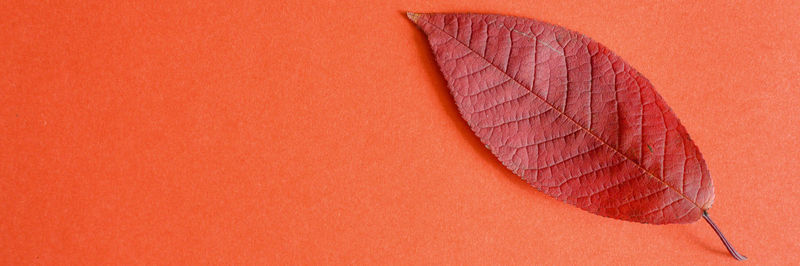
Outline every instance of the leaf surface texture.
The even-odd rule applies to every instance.
[[[692,222],[698,220],[714,200],[713,184],[701,154],[673,112],[647,79],[607,48],[583,35],[558,26],[527,18],[479,14],[409,14],[409,18],[425,32],[437,62],[461,114],[478,137],[505,166],[533,186],[553,197],[598,215],[637,222],[659,224]]]

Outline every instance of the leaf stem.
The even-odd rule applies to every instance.
[[[719,237],[723,243],[730,254],[736,259],[740,261],[746,260],[747,258],[736,251],[724,236],[720,230],[716,225],[711,219],[706,211],[703,211],[703,215],[702,215],[706,222],[712,227]]]

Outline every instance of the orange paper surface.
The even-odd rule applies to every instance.
[[[9,2],[0,8],[0,264],[382,264],[396,261],[405,264],[735,264],[709,226],[701,221],[686,225],[653,226],[602,218],[555,200],[529,186],[495,160],[459,116],[422,33],[405,17],[405,11],[497,13],[535,18],[581,32],[609,47],[650,79],[681,120],[704,155],[715,183],[716,200],[710,214],[736,248],[751,259],[744,263],[781,264],[800,261],[800,87],[800,4],[795,1],[759,1],[736,3],[725,1],[636,2],[628,1],[309,1],[141,3]]]

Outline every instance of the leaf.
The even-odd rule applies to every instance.
[[[479,14],[407,14],[426,33],[437,62],[461,114],[478,137],[505,166],[533,186],[552,197],[598,215],[642,223],[661,224],[694,222],[703,217],[717,230],[706,214],[714,199],[713,184],[703,157],[676,116],[646,78],[605,47],[585,36],[561,27],[526,18]]]

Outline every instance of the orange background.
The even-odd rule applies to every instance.
[[[351,263],[602,263],[681,264],[735,263],[706,223],[658,226],[625,222],[596,216],[543,195],[506,170],[474,136],[458,114],[421,31],[407,20],[403,11],[497,13],[531,17],[577,30],[608,46],[647,76],[681,119],[704,154],[716,185],[716,201],[710,213],[737,249],[758,265],[800,261],[800,66],[800,3],[796,1],[687,1],[677,2],[581,1],[364,1],[291,1],[219,3],[68,3],[3,3],[0,14],[0,264],[61,263]]]

